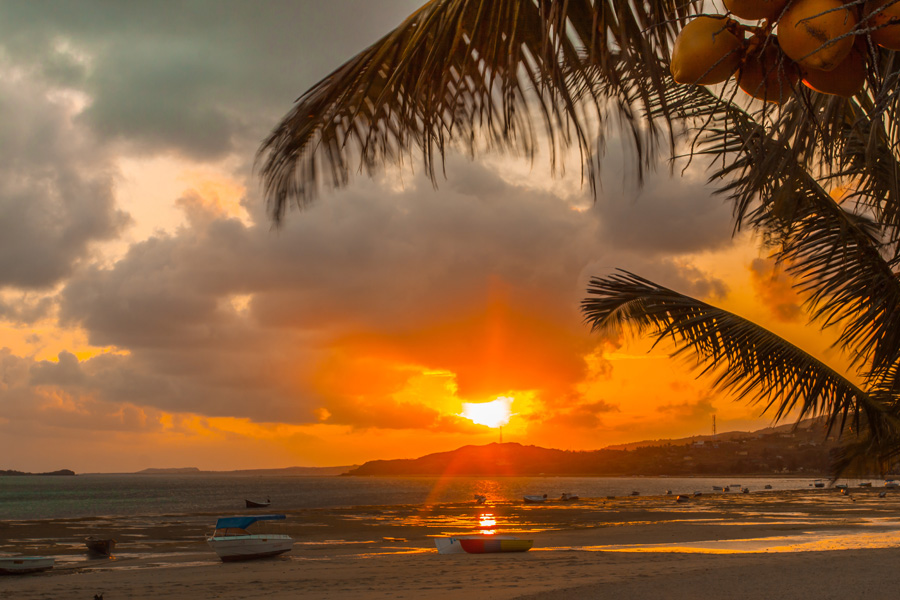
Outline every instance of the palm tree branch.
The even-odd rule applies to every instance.
[[[620,270],[606,278],[592,278],[586,299],[582,301],[582,312],[594,331],[619,333],[629,329],[655,338],[655,344],[667,338],[676,346],[675,355],[693,353],[702,374],[714,377],[714,387],[734,394],[738,398],[764,403],[764,412],[774,411],[775,420],[780,420],[795,411],[798,418],[827,415],[829,430],[834,427],[843,430],[848,421],[856,428],[864,421],[876,437],[893,427],[884,406],[826,364],[776,335],[737,315],[670,290],[626,271]]]

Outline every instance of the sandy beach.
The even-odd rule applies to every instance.
[[[3,552],[25,545],[28,554],[56,555],[58,565],[48,573],[0,578],[0,589],[7,598],[90,598],[99,593],[106,600],[125,598],[385,598],[618,598],[694,598],[714,595],[741,598],[896,598],[900,590],[900,492],[879,498],[880,489],[854,489],[849,496],[827,489],[743,494],[706,494],[679,505],[673,496],[594,498],[532,506],[514,502],[491,505],[390,506],[289,512],[282,531],[295,537],[293,552],[274,559],[221,564],[202,540],[214,518],[210,515],[173,515],[155,518],[59,519],[8,522],[2,525]],[[524,553],[439,555],[432,538],[486,530],[535,540],[533,550]],[[121,540],[115,559],[87,559],[80,541],[85,535],[116,532]]]

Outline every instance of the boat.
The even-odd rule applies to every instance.
[[[825,486],[825,482],[822,480],[817,480],[812,484],[817,488],[824,488]]]
[[[577,494],[563,493],[560,498],[561,501],[574,501],[579,500],[580,497]]]
[[[256,501],[248,499],[245,499],[245,503],[247,508],[264,508],[269,506],[271,502],[267,497],[266,501]]]
[[[287,534],[251,534],[245,529],[259,521],[282,520],[286,518],[283,514],[275,515],[224,517],[217,520],[215,531],[211,537],[207,538],[207,542],[223,562],[238,561],[275,556],[290,551],[293,545],[293,539]]]
[[[484,495],[480,494],[475,494],[477,495],[474,495],[475,502],[478,504],[484,504],[488,498]]]
[[[885,488],[895,488],[900,487],[900,483],[894,480],[885,480],[884,485]]]
[[[527,495],[523,497],[524,503],[541,503],[545,502],[547,498],[547,494],[541,496],[533,495]]]
[[[680,495],[680,494],[676,496],[676,502],[679,503],[685,503],[689,501],[689,497],[685,495]]]
[[[722,491],[725,492],[729,492],[730,490],[730,486],[725,486]]]
[[[24,574],[45,571],[53,568],[56,559],[52,557],[36,556],[0,556],[0,574]]]
[[[872,487],[872,483],[870,482],[861,482],[859,485],[859,487]]]
[[[764,489],[768,490],[772,489],[772,485],[770,484],[766,484],[764,487]]]
[[[526,540],[503,538],[461,538],[459,543],[465,552],[477,554],[486,553],[513,552],[523,552],[532,548],[533,544],[533,540]]]
[[[723,487],[719,486],[712,486],[712,490],[715,491],[723,491]]]
[[[465,535],[461,536],[435,537],[434,542],[439,554],[461,554],[466,553],[459,541],[468,539],[481,540],[485,539],[500,540],[518,540],[518,538],[505,536],[493,536],[487,537],[483,535]]]
[[[104,539],[91,536],[85,538],[84,542],[89,552],[100,555],[111,556],[115,548],[116,543],[116,539]]]

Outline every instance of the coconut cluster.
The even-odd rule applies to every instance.
[[[734,75],[741,90],[757,99],[780,104],[790,97],[798,81],[817,92],[849,97],[859,92],[865,84],[868,40],[877,45],[892,50],[900,50],[900,3],[893,0],[870,0],[866,3],[837,0],[722,0],[729,14],[698,16],[686,24],[676,39],[672,53],[671,72],[677,83],[709,85],[724,82]]]

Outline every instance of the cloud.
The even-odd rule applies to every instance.
[[[188,3],[166,0],[147,5],[140,3],[110,4],[101,0],[86,0],[77,4],[50,0],[39,5],[16,3],[0,8],[0,44],[19,64],[26,65],[53,87],[74,88],[91,100],[79,119],[101,138],[137,154],[173,151],[198,160],[216,159],[234,151],[254,153],[253,147],[288,109],[299,94],[339,66],[339,62],[373,42],[421,5],[417,0],[381,0],[376,4],[344,0],[315,6],[292,2],[271,2],[260,8],[238,0],[199,0]],[[347,13],[366,17],[347,19]]]
[[[0,61],[0,113],[16,117],[0,119],[0,222],[0,288],[48,289],[72,273],[77,265],[89,258],[94,244],[117,237],[128,223],[128,216],[116,207],[114,192],[115,171],[108,157],[86,132],[71,121],[72,109],[63,99],[51,100],[49,90],[23,78],[14,77],[12,67]],[[34,319],[35,315],[6,310],[6,316]]]
[[[758,298],[764,306],[768,307],[771,314],[777,321],[788,323],[796,323],[802,321],[804,314],[802,307],[802,300],[798,295],[794,287],[794,282],[775,261],[758,258],[752,261],[749,267],[753,288]]]

